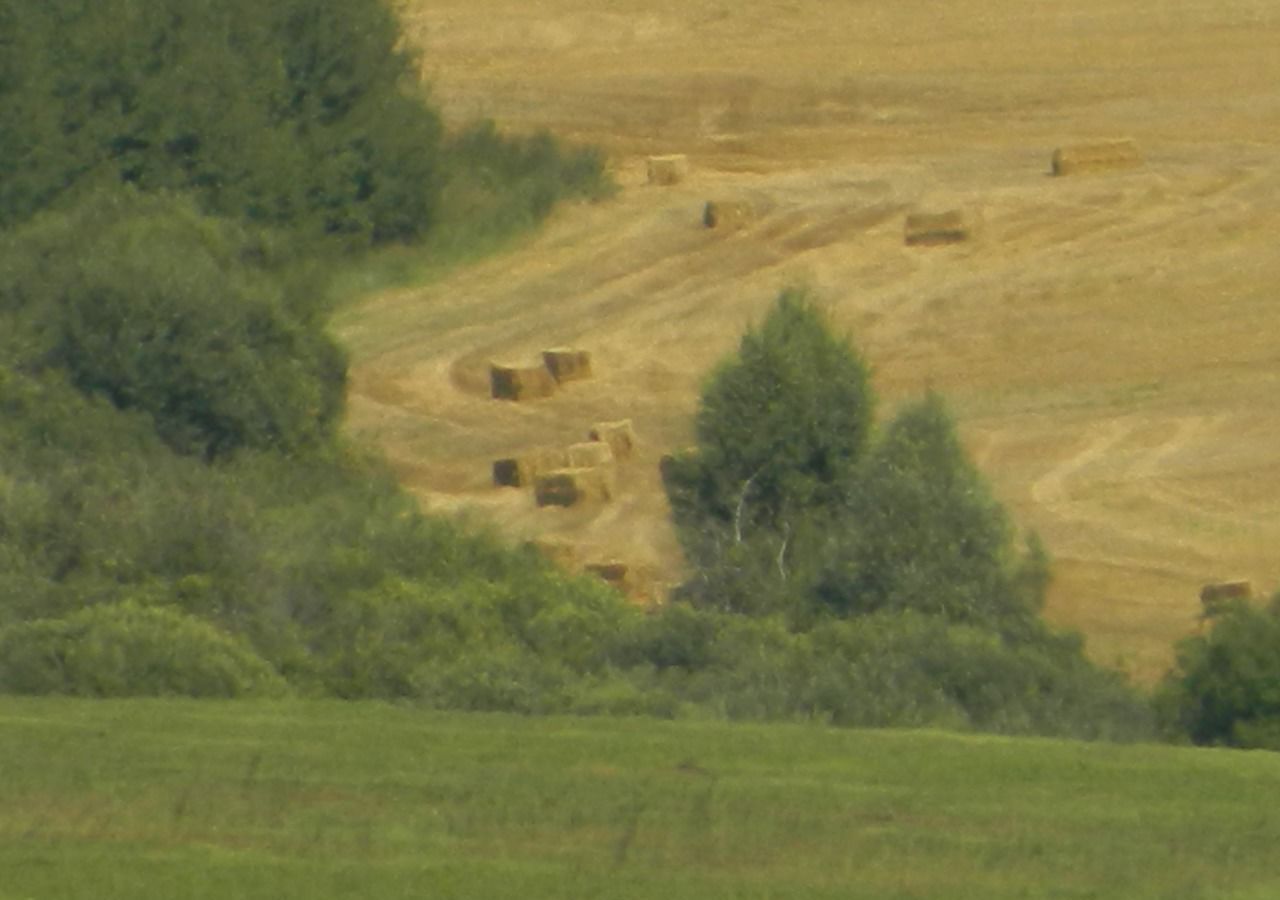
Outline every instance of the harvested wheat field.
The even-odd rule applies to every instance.
[[[428,509],[469,512],[519,537],[571,540],[585,559],[619,559],[657,585],[679,579],[681,566],[657,472],[660,456],[689,444],[700,380],[787,284],[811,285],[870,361],[886,408],[932,386],[948,396],[972,453],[1021,527],[1039,531],[1056,560],[1048,617],[1086,632],[1092,655],[1149,682],[1168,666],[1173,641],[1195,628],[1202,584],[1244,578],[1265,594],[1280,582],[1280,314],[1280,0],[1089,0],[1053,5],[1002,0],[724,3],[719,0],[431,0],[405,0],[402,12],[439,102],[452,122],[487,115],[518,129],[541,127],[606,148],[622,190],[611,201],[560,209],[543,231],[514,250],[421,288],[378,295],[343,313],[339,331],[354,356],[349,427],[381,445]],[[539,509],[531,492],[493,486],[492,460],[581,441],[595,422],[631,419],[636,450],[618,465],[612,502]],[[590,351],[593,377],[522,404],[491,400],[488,361],[529,359],[560,345]],[[966,242],[907,246],[903,223],[913,210],[981,209],[983,228]],[[1055,148],[1132,140],[1140,163],[1053,178]],[[755,216],[735,231],[703,227],[707,198],[749,205]],[[689,164],[676,184],[649,185],[646,159],[685,153]]]

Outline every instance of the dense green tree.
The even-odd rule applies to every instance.
[[[697,449],[667,461],[665,480],[678,531],[694,571],[682,594],[703,607],[756,614],[783,611],[798,628],[825,612],[843,616],[907,610],[1018,632],[1033,630],[1048,578],[1047,556],[1034,537],[1025,559],[1013,550],[1013,527],[965,452],[944,402],[934,393],[902,410],[877,437],[872,434],[875,401],[865,365],[804,293],[784,292],[762,326],[745,335],[737,355],[717,368],[704,391],[696,422]]]
[[[27,323],[32,338],[17,361],[26,367],[53,366],[65,370],[81,390],[104,395],[119,407],[150,413],[158,430],[175,449],[215,457],[242,447],[267,447],[288,451],[320,441],[342,411],[346,361],[315,319],[296,314],[278,281],[243,261],[252,243],[235,229],[200,215],[187,203],[161,195],[143,196],[129,189],[100,192],[71,212],[51,214],[22,233],[0,240],[0,270],[7,278],[0,286],[0,309]]]
[[[1004,511],[965,452],[942,398],[932,392],[922,401],[908,405],[890,422],[859,472],[858,488],[849,505],[849,518],[833,537],[833,552],[817,590],[823,602],[844,615],[906,609],[943,616],[954,621],[1017,628],[1028,625],[1040,606],[1045,585],[1043,547],[1025,563],[1013,551],[1013,530]]]
[[[182,695],[200,697],[283,696],[289,689],[278,673],[246,644],[205,621],[171,610],[125,602],[85,608],[63,619],[31,621],[0,629],[0,691],[30,694],[68,694],[97,697]]]
[[[50,0],[40,3],[0,0],[0,37],[6,51],[0,65],[0,227],[30,216],[60,195],[99,182],[125,181],[141,188],[195,190],[209,210],[322,234],[340,234],[364,242],[414,237],[430,227],[441,185],[438,156],[441,126],[415,79],[415,62],[403,49],[395,17],[380,0],[286,0],[266,4],[240,0],[194,4],[180,0]]]
[[[1208,632],[1185,639],[1178,647],[1176,664],[1162,686],[1157,700],[1167,727],[1197,743],[1280,748],[1280,593],[1264,608],[1245,601],[1233,601],[1214,611]]]
[[[806,293],[792,290],[783,293],[760,327],[743,336],[738,353],[715,370],[705,388],[696,420],[697,455],[682,465],[678,480],[686,492],[675,497],[683,520],[708,520],[739,531],[757,527],[780,530],[791,515],[814,509],[840,507],[852,493],[858,463],[870,437],[874,408],[866,366],[847,341],[834,334],[823,312]]]

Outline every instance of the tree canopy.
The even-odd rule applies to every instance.
[[[848,342],[835,335],[824,312],[807,292],[794,289],[783,292],[761,325],[744,334],[737,354],[718,365],[706,383],[696,419],[697,448],[668,459],[663,475],[682,546],[698,573],[686,588],[715,608],[758,612],[787,602],[780,595],[792,596],[794,585],[783,585],[792,556],[812,546],[816,531],[847,506],[856,488],[858,468],[871,438],[875,398],[870,389],[868,367]]]
[[[875,399],[866,364],[804,291],[783,291],[761,325],[745,334],[737,354],[718,367],[706,385],[696,420],[697,448],[668,462],[666,483],[681,541],[697,572],[686,591],[710,607],[749,612],[787,611],[801,620],[813,614],[860,615],[886,610],[911,610],[984,625],[1026,623],[1038,609],[1044,584],[1027,567],[1044,566],[1041,557],[1023,562],[1013,548],[1014,529],[964,450],[944,401],[934,393],[900,410],[879,435],[874,431]]]
[[[402,47],[396,18],[380,0],[282,0],[270,4],[239,0],[194,4],[180,0],[0,0],[0,227],[23,220],[66,193],[120,180],[146,190],[194,190],[207,210],[319,234],[339,234],[363,243],[410,238],[424,233],[433,221],[442,181],[438,158],[442,127],[416,80],[414,60]]]
[[[345,357],[303,301],[290,297],[281,281],[248,260],[255,251],[255,240],[229,223],[204,217],[181,198],[116,190],[100,192],[68,213],[47,213],[25,228],[0,238],[0,308],[12,314],[15,333],[24,325],[29,337],[11,361],[26,368],[54,367],[66,372],[77,388],[107,397],[116,407],[147,412],[166,441],[178,451],[213,457],[244,447],[290,450],[319,443],[336,422],[345,399]]]

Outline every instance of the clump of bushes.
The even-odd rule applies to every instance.
[[[421,62],[405,45],[396,16],[384,0],[283,0],[271,3],[236,0],[191,5],[187,0],[0,1],[0,220],[0,229],[19,224],[47,207],[105,187],[127,184],[141,191],[190,193],[205,212],[285,232],[307,253],[329,255],[336,246],[358,250],[389,243],[419,241],[443,223],[454,241],[473,241],[495,230],[507,234],[541,220],[560,197],[593,195],[606,188],[602,160],[591,150],[566,150],[550,136],[507,137],[485,124],[448,138],[418,74]]]
[[[25,325],[26,342],[11,349],[8,363],[30,371],[49,367],[64,372],[82,392],[104,396],[119,408],[148,413],[161,437],[176,451],[214,458],[245,447],[290,452],[325,442],[343,408],[346,367],[344,354],[325,332],[313,300],[295,295],[291,285],[260,264],[261,240],[231,223],[202,216],[186,198],[116,189],[97,192],[69,210],[47,213],[24,229],[0,237],[0,307],[16,325]]]
[[[167,696],[214,697],[284,696],[290,692],[286,681],[242,640],[237,639],[210,623],[168,608],[151,608],[129,601],[116,604],[88,607],[59,620],[38,619],[0,629],[0,688],[10,692],[28,694],[64,694],[92,697]]]
[[[1178,647],[1176,664],[1158,691],[1156,701],[1163,725],[1171,736],[1184,736],[1198,744],[1238,746],[1280,750],[1280,593],[1263,608],[1243,600],[1231,601],[1215,611],[1208,632],[1185,639]]]
[[[984,729],[1080,735],[1141,735],[1151,724],[1144,700],[1115,674],[1099,670],[1084,657],[1079,637],[1053,632],[1039,616],[1049,578],[1048,556],[1033,534],[1019,552],[1012,524],[965,452],[944,402],[936,394],[907,405],[877,429],[868,368],[804,291],[785,291],[763,323],[744,337],[738,354],[718,367],[707,383],[697,420],[697,448],[670,462],[664,477],[680,537],[696,573],[681,590],[682,601],[703,612],[764,619],[772,625],[724,628],[719,639],[752,637],[728,656],[742,664],[713,663],[691,679],[696,682],[752,673],[759,707],[795,714],[801,710],[843,724],[954,725]],[[715,660],[715,640],[701,650]],[[738,703],[750,692],[732,692]]]

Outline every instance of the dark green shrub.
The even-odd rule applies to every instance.
[[[62,367],[81,390],[107,397],[118,407],[148,412],[161,436],[175,449],[213,458],[246,446],[290,452],[325,440],[341,412],[345,387],[345,358],[317,324],[291,314],[278,282],[241,261],[248,238],[223,224],[203,217],[182,200],[115,191],[98,194],[72,212],[54,215],[0,244],[0,269],[10,277],[0,287],[0,308],[33,322],[40,339],[23,364]]]
[[[786,611],[803,616],[803,584],[810,574],[810,559],[833,517],[840,515],[853,494],[858,466],[870,440],[874,402],[866,366],[846,341],[835,336],[824,314],[804,291],[784,291],[762,325],[744,335],[738,354],[718,367],[704,389],[696,421],[697,450],[670,458],[664,469],[664,480],[682,547],[697,573],[682,589],[685,597],[701,607],[754,614]]]
[[[501,644],[483,649],[465,648],[462,654],[446,660],[427,660],[418,666],[413,676],[414,694],[418,701],[431,708],[478,711],[496,711],[543,714],[566,712],[571,706],[575,676],[556,659],[541,657],[515,645]]]
[[[529,136],[501,134],[491,121],[480,122],[445,140],[442,152],[444,185],[440,203],[442,223],[450,233],[436,239],[463,244],[478,244],[532,227],[543,220],[558,201],[570,198],[598,199],[612,190],[601,155],[594,148],[566,147],[545,131]]]
[[[0,70],[0,213],[0,228],[27,218],[63,194],[93,183],[130,183],[144,190],[195,191],[205,209],[317,235],[334,235],[361,243],[405,239],[424,233],[432,222],[440,187],[438,149],[442,129],[416,81],[414,60],[403,50],[396,17],[381,0],[285,0],[265,4],[242,0],[194,4],[180,0],[48,0],[40,3],[0,0],[0,19],[7,39]]]
[[[627,629],[616,637],[611,655],[620,666],[651,666],[658,670],[677,668],[691,670],[703,668],[711,663],[718,632],[724,620],[718,617],[706,614],[683,603],[673,603],[645,616],[631,620]]]
[[[859,471],[858,487],[848,509],[848,524],[837,532],[831,561],[826,565],[816,592],[822,603],[843,615],[895,609],[941,615],[953,621],[1025,631],[1040,608],[1047,575],[1043,547],[1033,558],[1032,570],[1022,566],[1013,549],[1013,531],[1007,517],[959,442],[954,424],[941,399],[932,394],[895,416]]]
[[[288,692],[282,678],[246,645],[209,624],[170,609],[144,607],[131,602],[85,609],[62,619],[43,619],[10,626],[0,631],[0,691],[24,694],[67,694],[102,697],[182,695],[200,697],[278,696]]]
[[[855,470],[871,435],[874,401],[869,385],[867,367],[846,341],[835,336],[824,315],[804,291],[785,291],[760,327],[745,334],[737,355],[719,366],[704,389],[696,421],[697,454],[676,460],[668,472],[668,491],[682,536],[696,548],[689,532],[712,525],[738,539],[761,527],[779,534],[789,519],[813,510],[839,508],[853,491]]]
[[[1156,701],[1166,727],[1174,733],[1185,735],[1198,744],[1275,747],[1280,710],[1280,594],[1264,609],[1243,601],[1230,602],[1214,613],[1209,632],[1186,639],[1178,647],[1175,666],[1162,685]]]

